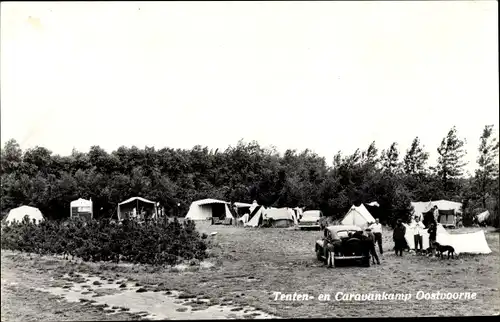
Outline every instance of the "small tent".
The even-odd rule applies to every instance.
[[[213,218],[217,218],[221,220],[228,219],[234,219],[234,218],[229,208],[229,202],[213,199],[202,199],[204,200],[193,201],[191,205],[185,218],[195,221],[204,220],[209,220]]]
[[[93,204],[91,200],[92,199],[88,200],[80,198],[76,200],[75,200],[70,203],[70,218],[82,218],[86,220],[91,220],[93,217]]]
[[[257,227],[261,225],[263,220],[263,211],[265,210],[264,206],[256,205],[258,206],[252,207],[253,209],[249,216],[248,220],[247,221],[244,225],[246,227]]]
[[[250,207],[249,212],[250,210],[250,214],[252,214],[257,207],[260,207],[257,202],[258,201],[254,200]]]
[[[303,208],[298,207],[294,207],[296,208],[293,208],[293,210],[295,213],[296,218],[299,220],[301,219],[304,211],[303,212]]]
[[[293,225],[298,223],[295,213],[292,209],[288,208],[271,208],[267,209],[262,206],[257,206],[254,210],[249,217],[249,221],[244,225],[247,227],[256,227],[261,226],[264,220],[268,219],[272,219],[272,227],[281,228],[293,226]]]
[[[478,223],[482,223],[486,221],[489,217],[490,216],[490,212],[487,210],[485,211],[480,213],[476,216],[477,220]]]
[[[155,218],[157,213],[157,206],[156,202],[148,200],[144,198],[140,197],[132,197],[118,204],[117,210],[118,220],[129,219],[136,219],[140,221],[147,219]]]
[[[13,222],[15,221],[21,223],[26,215],[29,219],[32,223],[33,219],[36,223],[39,223],[44,220],[44,218],[40,210],[37,208],[29,206],[24,205],[17,208],[12,209],[8,214],[5,220],[8,224]]]
[[[354,225],[362,228],[366,228],[371,223],[375,222],[375,219],[366,208],[362,203],[358,208],[354,204],[341,221],[341,225]]]

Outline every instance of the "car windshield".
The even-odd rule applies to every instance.
[[[303,215],[303,219],[307,219],[314,220],[320,219],[320,213],[318,212],[309,212],[311,213],[305,212]]]

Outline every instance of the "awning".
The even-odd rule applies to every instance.
[[[129,203],[137,200],[140,201],[147,203],[156,204],[156,202],[148,200],[144,198],[140,197],[132,197],[118,204],[119,205],[121,205]]]

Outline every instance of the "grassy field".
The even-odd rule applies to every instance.
[[[456,260],[445,260],[416,256],[405,253],[403,257],[396,257],[391,250],[393,246],[390,232],[384,232],[385,251],[381,265],[368,268],[352,267],[326,269],[314,256],[314,243],[322,234],[317,231],[298,231],[290,229],[248,229],[236,227],[211,226],[199,225],[200,231],[209,233],[216,231],[216,235],[211,237],[213,245],[210,249],[211,260],[216,266],[209,268],[194,266],[183,269],[164,269],[145,266],[71,262],[49,257],[41,257],[2,251],[2,320],[32,320],[43,319],[56,320],[137,319],[132,315],[104,316],[97,311],[75,310],[42,294],[26,291],[36,285],[47,285],[67,272],[87,273],[107,278],[126,278],[145,285],[162,285],[161,290],[178,290],[190,295],[212,299],[213,304],[219,304],[230,299],[236,305],[245,306],[249,305],[271,314],[286,318],[339,317],[368,317],[479,315],[489,315],[498,314],[500,305],[499,256],[499,234],[489,231],[486,235],[493,254],[472,256],[462,255]],[[338,292],[351,293],[364,293],[379,292],[412,294],[412,299],[406,302],[398,300],[359,302],[318,301],[318,294],[323,293],[334,295]],[[432,292],[477,292],[476,300],[415,300],[417,291]],[[316,299],[305,301],[276,301],[272,292],[312,294]],[[10,286],[11,280],[18,284]],[[63,312],[53,316],[57,310]]]

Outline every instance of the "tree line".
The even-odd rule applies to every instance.
[[[396,218],[407,219],[411,211],[410,201],[425,201],[443,199],[463,202],[466,214],[488,208],[498,224],[498,156],[499,144],[492,125],[487,125],[478,136],[478,168],[472,177],[464,177],[464,140],[459,137],[456,127],[450,129],[437,147],[438,157],[436,167],[427,166],[429,155],[417,136],[407,150],[402,152],[396,142],[381,151],[374,141],[366,149],[358,149],[352,154],[337,153],[331,163],[311,151],[286,150],[282,155],[272,148],[264,148],[254,141],[249,143],[241,141],[223,151],[196,146],[191,149],[121,147],[110,153],[97,146],[92,146],[86,154],[75,150],[68,156],[55,155],[47,148],[37,147],[23,151],[15,140],[7,141],[1,152],[2,184],[1,202],[3,215],[10,209],[24,204],[38,207],[47,218],[58,219],[69,217],[71,201],[80,198],[93,199],[95,218],[110,218],[115,215],[118,203],[135,195],[158,201],[171,216],[184,216],[193,200],[212,198],[235,202],[251,202],[255,200],[261,205],[279,207],[304,207],[308,209],[321,209],[327,216],[340,217],[354,204],[377,201],[381,207],[374,210],[382,220],[391,222]]]

